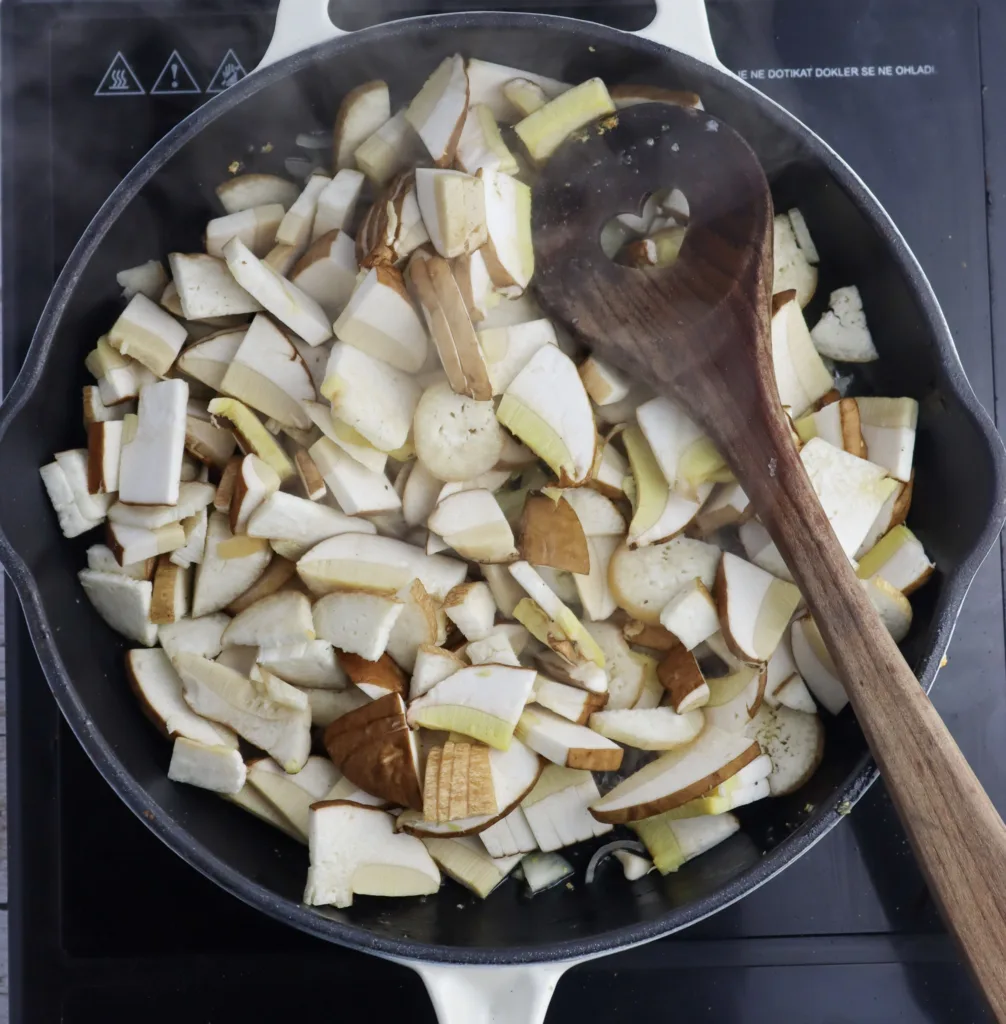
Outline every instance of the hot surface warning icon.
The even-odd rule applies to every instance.
[[[176,49],[171,54],[150,91],[151,95],[173,95],[198,94],[202,91],[185,63]]]
[[[233,49],[229,49],[220,63],[206,91],[211,94],[222,92],[242,79],[247,73],[245,69],[234,53]]]
[[[114,57],[94,94],[96,96],[134,96],[145,95],[145,90],[121,52],[117,52]]]

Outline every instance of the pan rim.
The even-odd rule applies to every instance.
[[[747,85],[749,102],[784,131],[798,134],[860,208],[903,271],[932,329],[937,366],[943,382],[985,441],[993,467],[993,508],[988,521],[962,562],[947,575],[933,614],[927,653],[916,670],[924,689],[930,690],[971,582],[1006,521],[1006,452],[989,415],[979,403],[965,375],[945,319],[921,267],[885,210],[851,168],[821,139],[771,99],[727,73],[654,42],[604,26],[555,15],[480,12],[410,18],[350,34],[293,55],[241,81],[188,116],[141,158],[91,220],[55,282],[19,373],[0,408],[0,444],[37,387],[65,310],[82,274],[113,223],[146,184],[178,150],[234,106],[316,60],[333,58],[360,43],[438,29],[492,28],[538,28],[563,37],[566,43],[604,40],[659,58],[671,51],[681,67],[733,90]],[[107,740],[95,730],[56,648],[37,584],[21,557],[0,530],[0,558],[19,595],[35,650],[62,714],[105,780],[135,815],[177,855],[233,895],[282,922],[321,939],[389,958],[464,965],[543,963],[574,960],[624,948],[671,934],[723,909],[774,877],[822,839],[863,795],[879,774],[871,758],[865,754],[846,782],[802,826],[718,891],[649,921],[613,929],[596,936],[539,946],[467,948],[387,938],[277,895],[226,864],[176,822],[127,772]]]

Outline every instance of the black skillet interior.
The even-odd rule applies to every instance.
[[[194,114],[144,160],[100,213],[65,269],[39,329],[26,365],[0,417],[0,458],[9,484],[0,491],[0,551],[22,597],[35,644],[60,705],[97,766],[135,812],[180,855],[240,897],[278,918],[325,938],[386,954],[458,961],[523,961],[570,957],[646,939],[684,926],[732,902],[785,866],[838,821],[840,802],[856,799],[874,777],[862,737],[848,712],[829,722],[825,762],[810,784],[790,799],[763,802],[740,812],[745,829],[728,842],[665,879],[653,876],[630,887],[613,868],[588,890],[581,882],[528,901],[511,882],[482,904],[455,886],[436,899],[396,901],[360,899],[350,911],[316,913],[300,906],[307,861],[303,848],[210,794],[170,783],[165,776],[171,748],[144,719],[124,680],[121,640],[103,625],[81,594],[75,575],[93,538],[68,543],[60,535],[36,471],[55,451],[82,444],[80,401],[84,356],[118,313],[116,271],[174,250],[199,250],[203,225],[217,210],[213,189],[236,159],[255,170],[280,170],[297,132],[329,128],[340,97],[359,82],[379,76],[389,80],[395,103],[406,102],[440,58],[456,51],[574,81],[600,74],[607,82],[638,81],[699,91],[708,109],[741,131],[763,160],[779,209],[800,205],[823,256],[819,296],[844,283],[858,283],[882,358],[866,375],[871,392],[916,396],[921,403],[915,501],[910,522],[938,564],[938,578],[917,596],[915,625],[905,651],[926,686],[931,684],[968,584],[1003,522],[1002,446],[964,379],[945,325],[922,274],[876,204],[820,143],[768,101],[695,61],[614,31],[554,18],[507,15],[469,15],[423,19],[367,30],[253,76]],[[582,869],[586,853],[573,854]]]

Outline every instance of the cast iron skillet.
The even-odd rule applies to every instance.
[[[406,102],[441,58],[457,51],[575,82],[597,74],[611,84],[633,80],[700,92],[707,108],[741,132],[762,159],[779,209],[800,205],[821,252],[820,298],[839,285],[858,284],[882,359],[863,373],[863,387],[876,394],[914,395],[920,403],[912,525],[937,563],[936,579],[919,593],[906,652],[925,688],[931,686],[969,585],[1006,518],[1006,480],[1003,445],[968,384],[932,290],[896,228],[859,179],[821,140],[771,101],[717,67],[630,34],[560,18],[510,14],[469,14],[411,19],[346,36],[282,60],[244,80],[191,115],[144,157],[103,206],[70,257],[41,318],[26,361],[0,412],[0,455],[8,483],[0,494],[0,557],[18,591],[38,655],[60,708],[96,766],[129,807],[176,853],[233,894],[276,918],[324,939],[390,957],[424,963],[428,983],[433,964],[512,965],[550,962],[552,984],[569,961],[626,947],[686,927],[748,893],[801,855],[839,820],[838,805],[855,802],[877,776],[861,735],[849,713],[827,720],[825,761],[809,785],[789,799],[765,801],[739,811],[744,830],[667,879],[652,875],[631,887],[613,870],[592,887],[553,891],[528,902],[511,883],[483,904],[458,889],[439,899],[385,901],[361,898],[349,911],[308,909],[300,904],[306,869],[305,850],[219,798],[166,780],[170,746],[146,723],[123,675],[123,640],[106,628],[83,597],[75,575],[94,536],[67,543],[61,536],[36,471],[57,451],[82,444],[83,357],[121,308],[115,272],[173,250],[199,251],[204,223],[218,211],[213,191],[231,162],[270,142],[275,150],[251,166],[279,170],[297,131],[329,128],[341,95],[368,78],[386,78],[396,104]],[[543,1016],[547,995],[524,1001],[520,1020]],[[698,26],[706,27],[700,1],[685,5]],[[461,997],[433,993],[444,1012]],[[581,869],[590,850],[574,855]]]

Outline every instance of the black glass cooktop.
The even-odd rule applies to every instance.
[[[114,798],[61,721],[37,665],[8,585],[7,642],[12,1020],[35,1022],[252,1022],[366,1006],[368,1021],[433,1020],[421,983],[410,971],[304,937],[247,908],[177,860]],[[710,0],[713,32],[722,60],[796,113],[846,157],[888,208],[931,278],[975,389],[986,406],[995,410],[1005,354],[1006,230],[998,209],[1006,196],[1006,73],[999,43],[1006,38],[1006,11],[1002,4],[933,0]],[[615,1023],[651,1019],[694,1023],[983,1021],[983,1011],[937,918],[882,785],[876,785],[845,822],[778,878],[727,910],[680,935],[575,969],[562,980],[547,1021],[553,1024],[593,1017]],[[265,49],[273,16],[269,0],[25,2],[3,3],[3,372],[7,383],[15,376],[53,279],[89,218],[127,170],[173,124],[254,67]],[[976,580],[935,690],[935,703],[998,806],[1006,810],[1006,669],[1001,558],[997,549]],[[644,8],[613,1],[577,9],[594,19],[634,28],[648,19]],[[339,22],[353,28],[393,12],[393,4],[345,2]],[[570,3],[527,6],[569,12]],[[399,12],[419,13],[417,6],[399,0]]]

